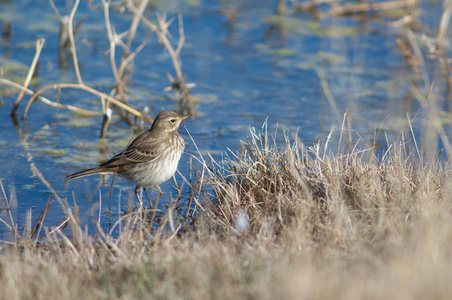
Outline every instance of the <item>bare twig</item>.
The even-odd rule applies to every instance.
[[[312,10],[318,5],[325,3],[332,3],[334,4],[336,0],[318,0],[306,1],[302,3],[299,3],[295,0],[291,0],[292,6],[293,6],[295,10],[306,11]]]
[[[128,50],[131,49],[131,45],[140,21],[140,17],[143,13],[149,1],[150,0],[142,0],[140,4],[138,10],[139,14],[135,14],[133,18],[131,26],[129,30],[128,36],[126,44],[126,51],[130,51]],[[128,52],[125,53],[128,54]]]
[[[353,14],[367,13],[375,11],[380,11],[391,10],[399,8],[411,7],[415,5],[416,2],[412,0],[404,0],[381,2],[361,3],[342,6],[338,5],[336,0],[317,0],[307,1],[302,3],[292,0],[292,4],[295,10],[306,11],[312,11],[317,9],[315,8],[321,4],[328,3],[332,7],[327,11],[319,13],[320,18],[321,17],[337,16]]]
[[[142,113],[127,105],[104,93],[98,91],[83,84],[71,83],[63,83],[59,84],[55,84],[47,86],[42,88],[38,91],[33,94],[28,103],[23,115],[25,119],[29,108],[34,100],[43,92],[50,89],[63,88],[72,88],[81,89],[86,91],[92,94],[109,100],[113,104],[119,107],[140,118],[145,117]]]
[[[128,54],[126,58],[122,60],[120,67],[118,71],[118,74],[120,74],[120,76],[124,76],[125,70],[128,64],[133,61],[135,57],[144,47],[147,43],[146,41],[141,44],[132,52]]]
[[[319,78],[323,92],[329,103],[338,123],[340,122],[340,113],[333,95],[332,94],[328,84],[325,78],[325,76],[322,70],[317,70],[317,74]]]
[[[430,81],[428,73],[422,53],[421,48],[417,40],[415,35],[411,29],[407,27],[406,31],[406,35],[409,41],[413,51],[416,58],[417,67],[419,68],[425,87],[429,86],[430,85]]]
[[[33,228],[30,233],[29,240],[30,241],[34,240],[33,241],[33,247],[35,247],[39,239],[39,235],[41,230],[43,226],[44,220],[51,206],[52,202],[50,199],[47,202],[44,210],[42,210]]]
[[[171,58],[177,78],[177,81],[171,82],[172,87],[180,91],[181,95],[181,104],[188,104],[190,111],[193,111],[193,105],[191,99],[190,94],[181,69],[181,64],[179,54],[183,46],[184,40],[185,40],[183,28],[183,20],[181,14],[178,15],[179,27],[179,40],[177,48],[175,50],[168,38],[168,26],[171,24],[172,20],[166,21],[166,15],[158,15],[158,25],[156,25],[143,16],[141,12],[137,10],[132,1],[128,0],[127,5],[132,10],[134,14],[139,15],[144,24],[148,27],[155,33],[156,33],[160,41],[168,52]]]
[[[179,31],[179,40],[177,48],[175,52],[179,57],[180,51],[181,51],[185,41],[185,37],[183,23],[182,14],[180,13],[178,13]]]
[[[84,115],[89,116],[97,116],[102,114],[100,113],[80,108],[70,105],[66,105],[56,102],[52,101],[45,97],[38,95],[38,99],[42,101],[44,103],[50,106],[58,108],[63,108],[78,112]],[[26,88],[21,85],[6,79],[0,78],[0,84],[4,84],[18,89],[30,95],[34,95],[35,93],[33,91]]]
[[[429,89],[426,94],[424,100],[424,101],[421,105],[421,106],[413,117],[410,121],[410,123],[414,122],[414,121],[418,115],[425,105],[433,89],[434,83],[433,81],[430,85]]]
[[[30,165],[31,170],[35,176],[37,176],[41,181],[51,192],[55,198],[56,198],[64,212],[65,212],[67,216],[72,216],[71,210],[67,202],[66,198],[61,198],[51,185],[44,177],[40,171],[39,171],[34,162],[31,162]],[[32,159],[31,155],[28,155],[30,160],[31,159]]]
[[[277,8],[276,10],[278,15],[282,15],[286,9],[286,0],[278,0]]]
[[[118,35],[115,31],[111,23],[110,18],[109,9],[111,1],[102,0],[104,11],[105,24],[110,44],[109,50],[110,54],[110,62],[115,79],[117,92],[123,101],[125,101],[124,88],[125,71],[127,66],[132,62],[138,52],[142,50],[146,44],[144,41],[135,51],[131,52],[131,45],[140,21],[139,15],[134,15],[131,25],[128,31]],[[118,44],[122,46],[124,50],[119,68],[117,67],[115,58],[116,54],[116,47]],[[149,0],[145,0],[140,3],[138,10],[141,16],[145,8]],[[127,41],[125,45],[122,41],[122,38],[127,34]]]
[[[44,39],[38,39],[36,43],[36,52],[28,73],[21,90],[13,106],[11,113],[11,115],[15,115],[26,90],[33,76],[36,66],[38,62],[41,51],[44,45],[45,41]]]
[[[119,42],[120,38],[115,34],[110,22],[109,11],[109,7],[110,1],[102,0],[102,1],[104,8],[104,13],[105,23],[110,44],[110,62],[114,77],[115,77],[116,85],[120,95],[123,96],[121,79],[118,73],[117,66],[116,68],[115,54],[116,44]]]
[[[79,68],[77,56],[75,44],[73,26],[73,22],[74,16],[79,4],[80,0],[76,0],[74,4],[74,6],[69,17],[68,24],[68,31],[71,48],[72,58],[73,56],[74,67],[79,84],[83,84]]]
[[[361,13],[368,12],[386,10],[390,10],[405,7],[409,7],[413,5],[412,1],[402,0],[400,1],[391,1],[379,3],[361,3],[352,5],[342,6],[344,7],[338,6],[326,12],[326,15],[333,16],[337,16],[341,15]]]
[[[452,11],[452,1],[450,0],[445,0],[444,3],[444,8],[443,12],[441,16],[439,28],[438,29],[437,38],[440,42],[444,37],[447,31],[448,27],[450,23],[450,18]]]

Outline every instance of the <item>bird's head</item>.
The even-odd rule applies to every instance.
[[[151,131],[157,130],[165,132],[169,132],[176,131],[179,127],[181,122],[186,119],[190,117],[192,115],[183,116],[171,111],[164,111],[160,113],[159,114],[154,121],[151,128]]]

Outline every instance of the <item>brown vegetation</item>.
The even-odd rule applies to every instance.
[[[442,298],[451,292],[450,278],[451,256],[449,244],[452,237],[451,175],[447,164],[436,161],[425,165],[419,160],[418,153],[410,151],[408,142],[401,140],[392,144],[377,158],[375,149],[354,150],[345,155],[330,155],[327,146],[316,145],[307,148],[300,142],[287,139],[285,145],[278,145],[267,132],[265,125],[262,134],[252,130],[252,137],[238,153],[230,153],[231,158],[193,169],[195,181],[190,184],[190,201],[200,213],[176,220],[174,213],[179,201],[171,202],[165,216],[155,217],[152,212],[135,211],[127,213],[117,222],[122,232],[115,236],[105,233],[97,222],[98,234],[89,237],[78,222],[77,213],[66,206],[70,230],[64,232],[57,228],[51,230],[38,242],[38,234],[25,238],[16,230],[16,241],[3,245],[0,257],[0,281],[3,296],[7,298],[121,298],[153,297],[158,298],[305,298],[389,298],[406,299],[431,297]],[[160,225],[150,229],[150,217]],[[196,160],[204,162],[199,155]]]

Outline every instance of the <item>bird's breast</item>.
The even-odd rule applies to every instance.
[[[126,172],[128,174],[121,174],[135,184],[144,187],[151,187],[162,183],[170,179],[176,172],[180,158],[183,152],[185,144],[181,136],[179,135],[173,137],[172,143],[168,144],[171,146],[166,147],[164,151],[153,160],[145,163],[136,164]]]

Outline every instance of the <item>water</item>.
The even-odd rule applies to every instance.
[[[157,13],[167,12],[168,18],[176,17],[169,29],[176,45],[178,36],[177,11],[182,13],[186,40],[181,54],[182,68],[188,83],[197,83],[191,93],[200,100],[196,104],[196,119],[184,123],[202,153],[210,153],[218,160],[227,149],[239,150],[241,141],[249,138],[249,127],[260,128],[266,119],[272,132],[278,123],[293,133],[299,128],[298,137],[307,145],[326,137],[334,125],[340,128],[345,108],[349,112],[354,141],[359,140],[356,132],[367,141],[372,140],[375,128],[381,128],[391,137],[396,137],[402,129],[407,129],[407,113],[412,117],[420,107],[419,101],[407,93],[415,85],[425,95],[429,82],[423,82],[421,76],[412,69],[397,47],[396,38],[405,36],[404,30],[390,25],[396,18],[345,17],[314,20],[310,14],[290,13],[282,17],[275,16],[276,1],[156,1],[146,12],[147,17],[155,22]],[[16,193],[17,199],[11,210],[14,221],[21,227],[25,225],[27,212],[35,220],[53,194],[31,170],[32,162],[60,196],[79,206],[82,221],[87,222],[98,215],[99,197],[103,198],[102,211],[107,211],[111,178],[98,190],[99,177],[94,176],[72,181],[66,189],[64,179],[68,173],[94,166],[120,151],[137,132],[114,115],[105,141],[98,140],[102,117],[85,118],[64,109],[56,109],[37,102],[32,105],[26,121],[14,126],[9,113],[18,93],[2,86],[0,108],[0,176],[9,199],[11,193]],[[69,67],[61,68],[58,56],[58,41],[59,21],[47,1],[16,0],[0,2],[0,21],[11,23],[11,37],[0,39],[0,62],[5,78],[22,83],[35,52],[34,44],[39,37],[47,41],[40,58],[39,77],[29,86],[34,90],[55,82],[76,82],[71,59],[67,60]],[[140,110],[151,105],[151,94],[156,109],[177,110],[178,106],[173,93],[164,92],[164,88],[170,85],[166,75],[168,71],[175,77],[170,58],[154,36],[141,24],[133,48],[145,40],[149,42],[137,56],[132,79],[127,85],[130,104]],[[84,19],[75,40],[84,84],[108,93],[114,83],[107,51],[109,46],[100,1],[81,2],[74,23]],[[438,60],[428,58],[428,44],[433,42],[432,34],[438,26],[442,4],[438,2],[420,3],[422,31],[413,31],[425,61],[424,77],[435,82],[434,97],[448,136],[447,124],[451,118],[448,103],[450,99],[443,71]],[[63,89],[60,96],[60,102],[101,112],[101,104],[95,96],[79,90]],[[117,212],[119,200],[124,203],[133,186],[123,179],[116,179],[113,187],[112,210]],[[117,33],[125,32],[130,26],[130,14],[112,10],[111,19]],[[428,141],[428,117],[424,109],[413,126],[421,141]],[[47,225],[53,225],[62,218],[62,210],[54,203],[47,217]],[[334,98],[333,104],[325,98],[318,75],[323,75]],[[168,202],[169,194],[176,195],[172,181],[160,186],[165,192],[162,205]],[[73,3],[56,1],[61,15],[68,15]],[[188,176],[188,154],[184,154],[179,165],[182,174]],[[187,143],[187,152],[197,153],[184,127],[181,132]],[[222,10],[235,10],[237,18],[231,22]],[[53,100],[57,100],[58,92],[48,91],[44,95]],[[18,113],[22,114],[29,97],[25,96]],[[0,223],[0,232],[4,232],[4,225]],[[3,210],[2,219],[8,217]]]

